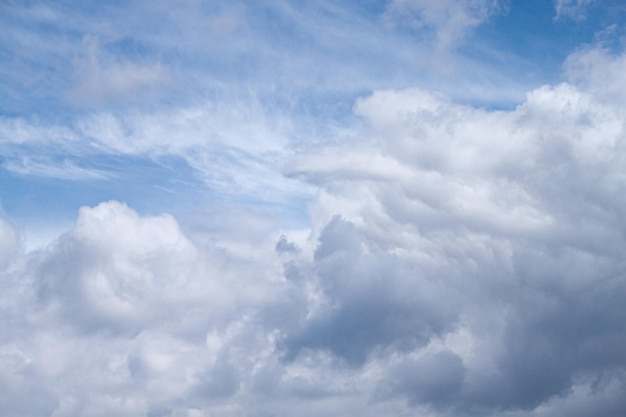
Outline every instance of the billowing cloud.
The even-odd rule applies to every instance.
[[[198,247],[186,237],[172,216],[141,217],[123,203],[109,202],[81,210],[74,227],[46,249],[20,256],[13,242],[15,233],[3,225],[3,247],[13,252],[14,262],[3,267],[2,322],[16,324],[5,329],[2,345],[3,384],[12,389],[10,396],[2,397],[3,409],[12,410],[15,415],[106,415],[172,413],[178,407],[201,408],[233,397],[266,349],[271,349],[271,329],[258,322],[257,316],[268,302],[282,292],[280,264],[261,266],[233,256],[229,261],[228,249]],[[26,399],[33,395],[41,399],[35,403]],[[268,241],[268,252],[273,253],[272,241]],[[30,377],[41,382],[30,386]]]
[[[77,178],[91,176],[85,188],[114,178],[131,181],[149,162],[187,171],[179,182],[155,181],[175,200],[175,189],[191,179],[207,199],[171,215],[158,208],[169,202],[156,199],[141,210],[115,198],[81,207],[68,227],[53,240],[35,247],[24,243],[22,223],[0,218],[0,408],[13,415],[189,417],[194,416],[366,416],[428,415],[435,417],[496,416],[514,417],[581,416],[616,417],[626,410],[625,255],[626,167],[623,56],[600,44],[577,49],[564,63],[564,80],[532,88],[518,105],[504,108],[483,107],[410,84],[383,87],[357,79],[350,89],[351,111],[331,111],[316,119],[314,101],[291,101],[295,91],[331,89],[354,72],[341,72],[333,81],[305,79],[295,90],[241,87],[230,95],[204,89],[187,101],[145,108],[128,97],[157,89],[171,76],[191,75],[180,64],[198,61],[172,59],[172,50],[207,49],[202,33],[221,39],[210,78],[231,65],[240,76],[249,72],[240,62],[298,48],[291,37],[263,31],[258,44],[251,43],[255,26],[281,16],[275,24],[317,46],[312,53],[264,67],[264,71],[297,78],[297,67],[320,56],[342,56],[334,70],[352,62],[343,53],[364,34],[369,22],[407,18],[419,34],[434,34],[440,47],[454,50],[466,34],[498,10],[500,2],[394,1],[375,9],[361,9],[351,30],[343,29],[344,8],[325,3],[304,13],[286,1],[264,8],[273,19],[262,20],[250,4],[207,12],[199,2],[181,2],[169,9],[159,2],[149,9],[175,27],[188,15],[191,30],[164,42],[153,30],[129,40],[102,25],[92,30],[107,41],[73,63],[82,68],[62,91],[74,88],[86,105],[72,117],[52,119],[4,116],[0,121],[1,183],[17,191],[29,176],[42,181],[25,194],[51,193],[39,217],[54,218],[53,204],[65,197],[47,189],[52,184],[77,186]],[[27,11],[52,25],[62,16],[42,4]],[[121,19],[121,8],[104,11],[129,33],[136,16]],[[288,208],[307,220],[285,221]],[[85,16],[71,26],[84,36]],[[328,31],[315,32],[317,16]],[[342,106],[326,96],[322,106]],[[400,53],[406,40],[388,48]],[[251,45],[259,45],[260,54],[250,54]],[[385,41],[398,39],[390,28]],[[269,47],[281,39],[284,49]],[[369,86],[355,95],[353,86]]]
[[[379,360],[391,351],[401,356],[390,364],[389,373],[375,392],[378,401],[396,395],[406,398],[408,403],[458,415],[523,410],[531,416],[545,407],[555,410],[580,398],[579,393],[591,389],[599,397],[623,390],[625,337],[618,324],[626,318],[619,304],[626,294],[623,276],[623,190],[624,138],[623,107],[584,83],[541,87],[529,93],[526,102],[511,111],[487,111],[453,103],[443,97],[416,90],[378,92],[356,104],[354,111],[364,119],[365,129],[356,147],[327,147],[299,157],[289,173],[322,186],[312,216],[326,225],[321,231],[313,267],[326,304],[311,317],[287,344],[292,349],[325,349],[353,364]],[[586,81],[598,76],[592,72],[583,73]],[[380,164],[363,164],[358,161],[375,160]]]

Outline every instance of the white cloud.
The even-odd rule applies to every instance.
[[[573,82],[582,85],[586,90],[593,94],[596,99],[601,100],[615,108],[623,107],[623,100],[626,95],[626,54],[613,54],[601,45],[593,45],[593,46],[582,48],[570,55],[567,59],[564,66],[566,76]]]
[[[428,29],[434,31],[437,47],[442,50],[447,50],[459,44],[470,31],[488,19],[490,15],[500,10],[503,4],[498,0],[472,0],[468,1],[448,0],[441,1],[425,0],[393,0],[389,5],[386,12],[386,18],[415,27],[417,29]]]
[[[249,296],[256,297],[249,289],[240,286],[245,274],[238,276],[202,253],[184,236],[174,218],[168,215],[148,218],[142,218],[122,203],[108,202],[93,208],[82,208],[72,232],[62,235],[46,256],[41,259],[38,268],[41,279],[39,295],[51,311],[56,311],[85,331],[133,332],[159,322],[164,323],[179,307],[184,309],[177,318],[181,326],[194,326],[196,318],[189,314],[203,303],[205,312],[234,309]],[[217,325],[220,318],[213,317]]]
[[[2,408],[16,415],[46,414],[54,416],[152,414],[170,415],[227,403],[239,392],[241,385],[268,355],[272,354],[272,324],[259,322],[256,316],[269,304],[279,308],[284,302],[281,266],[278,262],[253,262],[214,245],[200,247],[188,239],[170,214],[143,218],[122,203],[112,201],[90,208],[82,208],[72,229],[46,248],[25,255],[14,250],[12,229],[2,223],[2,242],[7,242],[7,254],[13,256],[13,266],[0,272],[3,289],[0,299],[0,318],[14,324],[3,329],[0,345],[1,384],[12,396],[0,398]],[[266,256],[274,254],[274,233],[257,248],[265,247]],[[35,378],[41,383],[33,384],[29,378]],[[38,401],[28,401],[33,394]]]
[[[40,146],[47,146],[52,145],[58,148],[63,148],[71,144],[77,145],[76,142],[80,141],[80,137],[75,135],[71,128],[65,126],[51,125],[31,121],[19,118],[0,118],[0,145],[4,145],[6,152],[10,151],[9,145],[34,144]]]
[[[55,161],[45,160],[35,160],[25,157],[18,161],[14,160],[4,163],[3,166],[7,171],[20,175],[27,176],[36,176],[48,178],[54,178],[66,180],[101,180],[108,179],[115,176],[114,174],[101,170],[77,166],[74,162],[67,160],[62,161],[59,163]]]
[[[555,8],[556,12],[555,19],[564,18],[569,18],[577,20],[581,20],[585,18],[587,9],[597,0],[555,0]]]
[[[76,103],[91,106],[122,99],[132,100],[139,96],[149,95],[153,90],[157,89],[170,81],[171,77],[167,68],[160,63],[138,63],[127,61],[121,61],[113,57],[108,56],[100,51],[99,42],[95,37],[87,36],[84,41],[87,52],[85,56],[77,59],[74,64],[75,84],[68,92],[69,99]]]
[[[72,126],[47,125],[33,121],[9,119],[0,120],[0,147],[5,150],[3,166],[8,170],[19,175],[45,177],[70,180],[96,180],[121,178],[125,173],[113,164],[107,165],[107,158],[122,156],[144,158],[148,161],[166,157],[178,157],[191,168],[188,180],[202,182],[213,192],[229,198],[252,198],[263,203],[284,202],[293,197],[301,199],[312,194],[312,188],[284,177],[280,171],[285,159],[292,152],[289,147],[298,133],[285,113],[274,109],[264,108],[260,99],[253,94],[242,97],[224,97],[220,100],[208,101],[192,106],[152,112],[131,112],[122,115],[106,112],[94,112],[78,119]]]

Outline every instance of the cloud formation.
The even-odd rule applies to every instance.
[[[46,244],[28,245],[22,224],[4,213],[0,219],[0,408],[13,416],[93,417],[302,416],[395,416],[616,417],[626,411],[625,252],[625,57],[600,41],[576,49],[564,62],[562,80],[533,87],[516,106],[484,106],[429,88],[374,77],[386,55],[400,56],[386,66],[411,61],[411,42],[420,44],[421,58],[440,47],[453,56],[473,30],[503,9],[498,1],[419,1],[361,5],[352,21],[345,16],[349,6],[322,2],[302,10],[287,1],[208,8],[202,2],[133,3],[134,10],[150,11],[174,31],[171,39],[156,30],[132,31],[139,18],[114,4],[98,11],[111,23],[93,27],[93,38],[83,36],[95,19],[79,8],[72,12],[42,3],[23,9],[3,5],[17,20],[49,24],[50,38],[78,42],[90,52],[69,62],[51,61],[51,67],[78,69],[51,90],[77,93],[77,112],[55,118],[3,115],[0,120],[1,184],[31,200],[43,191],[51,194],[38,216],[54,224],[54,206],[67,196],[55,191],[70,186],[76,195],[117,178],[122,183],[165,171],[184,171],[180,176],[145,182],[165,191],[140,209],[118,198],[82,205],[65,231]],[[66,57],[72,46],[43,42],[41,33],[18,44]],[[164,213],[169,200],[187,200],[186,185],[207,196],[174,213]],[[149,105],[133,97],[150,91],[186,100]],[[359,68],[370,40],[375,47],[373,72]],[[406,39],[398,34],[405,29],[373,26],[387,20],[412,26]],[[206,72],[197,84],[176,83]],[[262,63],[260,74],[246,78],[256,63]],[[313,46],[298,56],[299,42]],[[77,18],[64,26],[58,23],[74,13]],[[189,58],[189,50],[199,51],[200,61]],[[275,30],[258,31],[270,20]],[[188,96],[176,89],[198,88]],[[563,11],[575,3],[556,2]],[[293,97],[309,90],[305,101]],[[140,189],[128,187],[126,197]]]
[[[2,318],[9,326],[2,346],[3,384],[12,394],[1,401],[16,415],[190,415],[212,413],[223,415],[290,414],[305,400],[332,416],[350,408],[371,415],[393,409],[426,410],[434,415],[568,415],[585,409],[606,417],[623,408],[626,337],[624,333],[623,226],[624,196],[623,108],[586,83],[564,84],[531,90],[523,104],[510,111],[487,110],[455,103],[443,96],[416,89],[379,91],[357,102],[354,109],[362,124],[350,145],[323,142],[295,153],[287,174],[320,188],[312,208],[310,236],[269,228],[260,236],[255,254],[240,250],[217,235],[203,243],[188,237],[171,215],[141,216],[122,203],[110,202],[81,209],[74,227],[46,249],[20,254],[18,235],[8,223],[2,223]]]
[[[378,398],[401,395],[410,403],[457,415],[525,410],[532,416],[545,406],[557,411],[587,389],[605,396],[613,389],[623,390],[624,355],[619,354],[626,340],[619,324],[624,318],[618,301],[624,298],[623,261],[624,236],[620,213],[623,209],[623,107],[591,89],[570,84],[541,87],[529,93],[526,102],[511,111],[487,111],[453,103],[443,97],[416,90],[378,92],[356,104],[355,111],[366,122],[360,147],[328,149],[299,157],[292,174],[321,185],[323,191],[313,212],[329,224],[322,230],[314,261],[320,285],[329,301],[328,311],[308,320],[306,337],[295,339],[305,346],[328,349],[349,362],[379,355],[377,348],[384,347],[404,356],[378,388]],[[380,166],[352,163],[375,153],[388,160],[388,176],[380,176]],[[463,334],[462,344],[447,346],[448,336]],[[356,281],[355,285],[337,297],[339,289]],[[345,217],[331,219],[334,209]],[[372,263],[369,259],[379,257],[389,260]],[[334,156],[336,152],[345,156],[344,163]],[[330,268],[325,259],[338,259]],[[380,283],[370,287],[371,276]],[[439,339],[441,347],[429,349]]]
[[[238,391],[242,372],[255,361],[251,353],[267,342],[263,333],[256,334],[256,310],[281,292],[275,277],[244,260],[228,260],[228,254],[216,248],[209,251],[197,247],[183,234],[173,216],[142,217],[122,203],[110,202],[81,210],[74,227],[46,249],[16,258],[3,268],[2,320],[13,323],[3,340],[3,361],[7,363],[4,383],[14,391],[14,395],[3,398],[3,409],[12,410],[15,415],[118,415],[129,413],[149,415],[172,412],[184,398],[185,407],[196,408],[232,396]],[[41,394],[23,389],[32,377],[40,382],[33,389],[42,390]],[[3,227],[3,242],[11,243],[12,230]],[[26,398],[34,394],[42,400],[31,404]],[[246,351],[236,353],[240,342]],[[84,380],[98,381],[95,385]]]

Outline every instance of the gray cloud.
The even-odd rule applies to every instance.
[[[12,224],[0,217],[0,268],[5,267],[18,252],[19,254],[20,246],[20,237],[18,232]]]
[[[375,395],[380,399],[390,395],[403,395],[407,397],[410,403],[414,405],[423,404],[430,404],[439,409],[446,409],[453,405],[463,385],[465,371],[462,360],[452,352],[446,350],[415,359],[407,359],[391,367],[387,378],[382,380]]]
[[[448,306],[450,294],[443,294],[441,286],[429,281],[427,275],[417,269],[404,268],[396,257],[382,251],[367,251],[367,244],[352,225],[336,216],[322,231],[315,254],[315,270],[319,285],[326,299],[323,307],[302,324],[302,328],[294,335],[289,336],[285,343],[290,357],[296,355],[301,349],[310,348],[326,349],[343,358],[351,365],[362,365],[372,349],[392,346],[405,350],[425,345],[433,335],[443,333],[455,323],[454,311]]]

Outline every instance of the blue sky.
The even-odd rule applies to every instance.
[[[354,124],[352,109],[356,100],[378,89],[418,87],[438,91],[460,102],[487,108],[513,108],[523,102],[526,92],[540,85],[563,81],[563,61],[576,49],[601,42],[618,49],[624,8],[617,2],[571,3],[557,16],[555,3],[545,2],[530,6],[520,2],[471,2],[457,9],[440,10],[425,3],[398,2],[395,6],[382,2],[274,2],[234,3],[184,1],[171,3],[67,2],[4,3],[3,7],[2,74],[0,113],[3,118],[3,186],[0,200],[8,215],[26,227],[42,205],[53,208],[58,219],[71,220],[80,206],[116,198],[146,212],[181,211],[226,198],[254,203],[304,208],[301,202],[311,197],[311,190],[301,191],[295,204],[287,194],[277,197],[278,190],[248,190],[229,170],[244,171],[250,169],[242,159],[255,158],[259,164],[273,164],[295,148],[317,140],[326,140]],[[157,133],[165,136],[138,148],[109,148],[90,136],[94,118],[121,124],[118,141],[127,141],[146,119],[157,118],[167,126],[169,117],[196,111],[209,111],[216,120],[185,133],[186,138],[166,138],[170,130]],[[164,149],[164,143],[191,142],[187,147],[213,147],[204,158],[220,160],[219,174],[208,167],[194,167],[181,149]],[[242,125],[246,122],[264,131],[263,135],[281,137],[260,139]],[[240,156],[224,155],[231,139],[238,143],[231,150]],[[306,222],[306,217],[290,212],[297,220]],[[451,22],[457,12],[460,22]],[[261,148],[250,149],[258,141]]]
[[[274,163],[272,158],[247,149],[249,143],[268,140],[256,138],[254,132],[237,131],[242,123],[260,123],[266,134],[282,136],[274,155],[337,134],[332,129],[351,129],[354,101],[379,89],[416,87],[436,90],[460,102],[490,108],[512,108],[521,103],[527,91],[543,84],[563,81],[562,64],[569,54],[584,46],[597,44],[599,35],[611,47],[618,46],[624,9],[618,2],[573,2],[557,15],[555,3],[543,2],[530,6],[522,2],[472,2],[458,8],[460,22],[427,3],[397,2],[396,6],[382,2],[262,2],[187,2],[147,4],[143,2],[35,2],[3,5],[2,72],[3,171],[2,204],[8,216],[27,226],[40,206],[54,207],[59,219],[72,219],[80,206],[110,199],[124,200],[141,211],[154,212],[183,210],[228,197],[251,204],[293,205],[288,195],[276,199],[240,189],[237,179],[225,172],[199,173],[178,150],[162,149],[167,137],[137,149],[106,149],[106,145],[95,145],[86,128],[94,118],[107,118],[122,125],[119,140],[130,140],[136,120],[171,116],[200,108],[212,113],[221,126],[185,133],[191,147],[217,141],[208,158],[220,158],[221,170],[248,170],[237,157],[223,155],[232,134],[239,143],[231,149],[262,164]],[[312,195],[309,189],[296,197],[300,201]],[[167,203],[172,199],[166,190],[175,192],[177,204]],[[289,212],[301,222],[307,218]]]
[[[0,1],[0,393],[0,408],[15,416],[106,416],[187,417],[210,416],[404,416],[609,417],[626,413],[626,334],[623,328],[626,185],[626,104],[625,4],[619,0],[483,0],[243,1],[162,0],[156,1]]]

